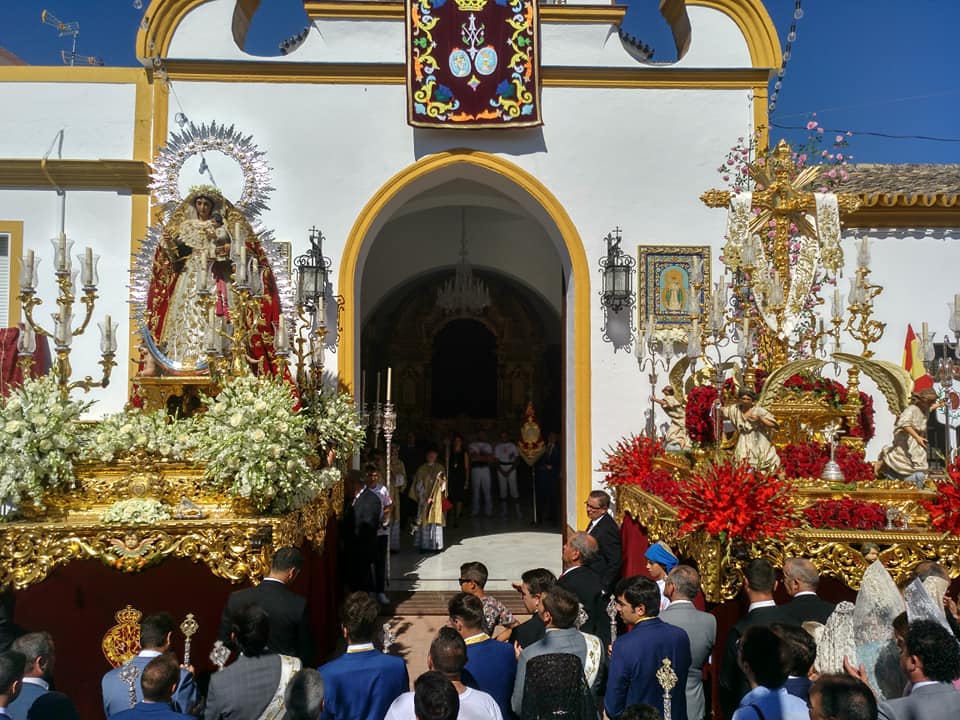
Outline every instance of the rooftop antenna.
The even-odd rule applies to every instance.
[[[92,56],[78,56],[76,50],[78,37],[80,28],[78,22],[62,22],[48,10],[43,10],[41,16],[42,23],[50,26],[56,28],[59,33],[59,37],[72,37],[72,48],[69,54],[64,50],[61,51],[61,56],[63,63],[72,67],[77,64],[77,60],[81,60],[85,64],[97,66],[102,66],[104,63],[102,59]]]

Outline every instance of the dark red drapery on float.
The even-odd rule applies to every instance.
[[[18,359],[17,344],[20,334],[20,328],[1,328],[0,333],[0,396],[7,396],[12,388],[20,385],[23,379],[21,370],[17,363]],[[45,336],[37,335],[36,340],[36,349],[33,357],[34,361],[31,371],[31,377],[37,377],[44,374],[49,370],[51,362],[49,344]]]
[[[116,623],[114,614],[128,604],[147,614],[169,611],[178,625],[188,613],[193,613],[200,627],[192,642],[192,662],[199,676],[214,669],[208,656],[216,638],[220,618],[229,593],[242,587],[212,575],[206,565],[185,559],[171,559],[138,574],[123,574],[96,560],[81,560],[56,569],[44,581],[16,593],[15,622],[26,631],[47,630],[53,634],[57,653],[55,687],[72,698],[83,718],[103,717],[100,679],[110,668],[101,651],[101,640],[105,632]],[[304,546],[304,568],[291,587],[307,597],[311,626],[316,646],[315,659],[322,660],[335,645],[337,633],[337,608],[340,586],[337,576],[337,519],[332,517],[328,525],[324,552],[318,553],[309,545]],[[182,660],[183,635],[174,631],[174,650]]]

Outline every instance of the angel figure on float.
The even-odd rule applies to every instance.
[[[680,451],[689,449],[692,443],[686,429],[686,412],[684,402],[676,396],[676,392],[671,385],[666,385],[662,390],[664,398],[658,398],[654,395],[651,400],[661,406],[671,421],[664,438],[666,451]]]
[[[722,407],[722,414],[734,426],[739,436],[733,453],[737,462],[745,461],[756,469],[765,472],[773,472],[780,467],[780,458],[770,437],[770,431],[778,429],[780,425],[773,414],[757,403],[757,394],[751,389],[744,387],[738,390],[736,402]]]
[[[927,420],[930,412],[940,407],[943,403],[932,388],[928,388],[912,393],[909,404],[898,416],[895,424],[892,442],[882,449],[875,464],[875,471],[878,477],[884,477],[916,483],[919,487],[923,485],[928,468],[927,445]]]

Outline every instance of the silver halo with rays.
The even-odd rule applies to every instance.
[[[172,133],[167,144],[160,150],[153,164],[151,191],[163,209],[165,222],[183,201],[179,188],[179,176],[185,161],[203,151],[219,151],[235,160],[242,170],[244,181],[240,200],[232,205],[245,215],[267,256],[277,286],[282,313],[286,315],[290,327],[294,326],[295,316],[292,310],[295,304],[293,283],[280,247],[274,240],[272,231],[259,224],[259,215],[267,209],[268,194],[274,189],[270,184],[270,172],[265,153],[259,150],[252,141],[252,136],[244,136],[232,126],[219,125],[215,122],[198,126],[191,123],[181,132]],[[155,224],[148,228],[146,237],[132,258],[131,267],[130,301],[139,333],[146,330],[147,299],[155,254],[162,239],[162,224]]]
[[[254,144],[251,135],[244,136],[232,126],[214,123],[197,125],[191,122],[181,131],[172,132],[154,162],[150,189],[168,216],[183,200],[178,186],[182,168],[186,161],[199,153],[217,150],[237,162],[243,174],[243,186],[240,199],[230,201],[245,215],[252,225],[255,218],[268,208],[267,203],[270,192],[275,189],[270,185],[270,169],[266,161],[266,154]]]

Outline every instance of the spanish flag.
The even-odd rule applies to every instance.
[[[914,381],[914,390],[917,391],[927,388],[932,387],[933,379],[926,372],[921,354],[919,341],[913,330],[912,325],[908,324],[904,349],[902,361],[902,365],[912,377]]]

